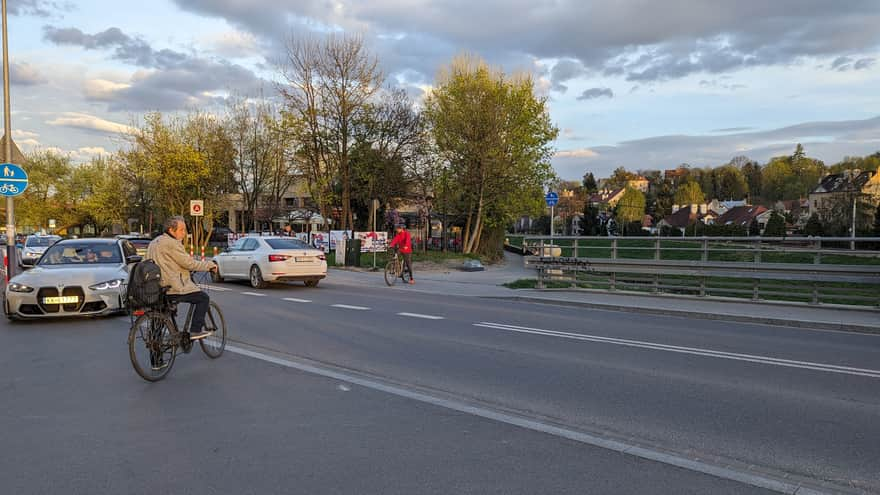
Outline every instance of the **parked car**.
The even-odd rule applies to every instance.
[[[153,240],[148,237],[137,235],[121,235],[116,237],[118,238],[128,240],[135,248],[138,255],[145,257],[149,244]]]
[[[5,315],[11,319],[24,319],[75,316],[94,316],[111,314],[124,309],[124,285],[128,277],[129,265],[141,260],[131,243],[123,239],[71,239],[57,242],[47,249],[33,269],[13,277],[5,288]]]
[[[237,241],[224,252],[213,258],[219,269],[212,274],[216,282],[234,279],[248,280],[254,288],[262,288],[273,282],[302,281],[309,287],[315,287],[321,279],[325,278],[327,273],[326,257],[323,251],[316,249],[297,239],[277,236],[257,237],[244,237]]]
[[[29,267],[34,265],[48,248],[61,240],[61,236],[51,235],[29,235],[24,241],[21,249],[19,253],[18,262],[19,266],[24,267]]]
[[[228,234],[234,233],[231,229],[224,227],[217,227],[212,230],[209,240],[210,242],[215,243],[223,244],[227,243],[228,238]]]

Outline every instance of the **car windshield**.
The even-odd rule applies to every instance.
[[[58,237],[29,237],[26,241],[26,247],[48,247],[59,241],[61,239]]]
[[[265,241],[274,249],[312,249],[307,244],[297,239],[269,239]]]
[[[63,244],[56,244],[49,248],[40,260],[39,265],[57,265],[74,264],[78,265],[95,264],[117,264],[122,262],[122,257],[118,247],[114,244],[106,243],[65,243]]]

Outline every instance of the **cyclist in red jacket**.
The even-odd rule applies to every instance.
[[[409,273],[410,277],[409,283],[414,285],[414,280],[412,268],[412,241],[411,236],[405,228],[405,224],[398,224],[396,227],[396,234],[390,244],[391,249],[398,248],[404,262],[404,270]]]

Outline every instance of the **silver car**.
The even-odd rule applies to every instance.
[[[326,254],[321,250],[316,249],[295,238],[274,236],[266,237],[249,236],[240,239],[224,252],[213,258],[218,267],[217,271],[212,273],[216,283],[225,279],[239,279],[249,281],[253,288],[261,288],[272,282],[303,281],[307,287],[315,287],[327,274]]]
[[[19,265],[23,267],[29,267],[34,265],[48,248],[57,242],[61,240],[61,236],[51,235],[29,235],[26,239],[19,253]]]
[[[75,316],[96,316],[114,313],[124,309],[124,289],[130,264],[141,260],[134,248],[126,239],[71,239],[57,242],[47,249],[33,269],[13,277],[6,286],[4,311],[9,319],[30,319]]]

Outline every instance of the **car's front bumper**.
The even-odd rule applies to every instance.
[[[41,287],[29,293],[14,292],[6,289],[5,312],[8,317],[24,319],[32,319],[81,316],[100,316],[110,314],[123,309],[122,293],[118,290],[96,291],[77,286],[72,287],[64,287],[60,293],[56,287]],[[71,296],[76,295],[78,300],[76,304],[44,304],[42,300],[45,297],[62,296]]]

